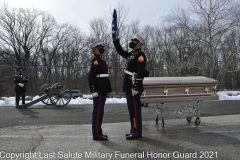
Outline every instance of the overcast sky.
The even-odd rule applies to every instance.
[[[141,25],[146,25],[148,24],[154,26],[158,24],[160,19],[170,13],[173,8],[177,6],[186,7],[188,4],[188,0],[0,0],[1,4],[2,2],[8,3],[10,7],[17,8],[30,8],[28,9],[34,8],[39,10],[46,11],[56,18],[58,23],[64,23],[68,22],[76,25],[84,32],[89,32],[89,22],[95,18],[105,18],[105,14],[110,15],[110,9],[114,9],[119,3],[124,5],[125,9],[129,7],[129,11],[128,16],[129,20],[128,22],[138,19]]]

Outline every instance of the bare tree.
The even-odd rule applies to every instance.
[[[159,66],[161,65],[161,61],[160,48],[162,47],[157,45],[157,40],[158,36],[156,32],[157,29],[149,25],[145,25],[147,26],[143,26],[140,33],[145,42],[145,45],[143,46],[143,50],[147,58],[147,70],[151,71],[150,72],[150,76],[160,76],[161,74],[161,70],[159,69],[163,66]]]
[[[233,89],[240,86],[239,81],[239,77],[236,75],[235,74],[239,72],[240,66],[239,68],[240,60],[239,54],[240,46],[240,33],[238,30],[234,30],[228,34],[224,36],[224,38],[223,42],[220,47],[220,52],[221,56],[219,60],[219,72],[218,77],[220,84],[219,84],[222,89],[224,87]]]
[[[202,42],[207,44],[210,62],[210,69],[209,76],[216,79],[216,74],[214,74],[214,69],[216,68],[218,56],[217,54],[217,50],[222,40],[223,35],[236,27],[236,20],[231,17],[232,13],[233,5],[231,0],[190,0],[191,4],[191,9],[190,7],[191,14],[191,18],[198,19],[195,22],[190,20],[190,18],[184,10],[177,10],[174,12],[177,19],[177,23],[181,26],[185,27],[191,32],[197,36]]]
[[[90,21],[90,26],[92,33],[90,33],[90,36],[95,37],[97,39],[101,39],[105,40],[103,39],[107,37],[106,36],[108,29],[107,23],[105,22],[103,18],[98,18]]]
[[[66,81],[67,85],[71,88],[73,86],[77,87],[78,88],[84,89],[85,83],[84,78],[80,78],[80,77],[84,77],[86,74],[86,70],[83,69],[88,65],[86,61],[89,58],[86,58],[88,54],[87,53],[88,48],[85,45],[85,35],[82,34],[80,30],[79,30],[75,27],[71,27],[73,28],[68,28],[73,30],[71,34],[66,41],[65,46],[64,44],[61,48],[62,52],[61,54],[62,60],[62,66],[66,66],[61,70],[64,71],[62,77],[66,77]],[[74,85],[72,84],[75,83]]]
[[[62,63],[61,54],[64,51],[60,49],[67,43],[67,40],[71,34],[72,34],[73,30],[71,30],[71,26],[68,24],[63,24],[61,25],[57,25],[52,31],[52,33],[50,37],[48,37],[45,39],[41,49],[41,58],[44,66],[46,67],[47,71],[47,76],[45,76],[45,78],[44,82],[48,81],[48,83],[51,83],[53,76],[52,78],[52,74],[55,70],[56,80],[59,80],[59,75],[60,75],[58,66]]]
[[[32,10],[26,9],[13,9],[9,8],[7,4],[3,4],[0,9],[0,45],[1,43],[0,49],[3,50],[3,54],[0,55],[3,60],[5,64],[13,66],[21,66],[25,70],[25,74],[27,74],[30,82],[35,82],[33,83],[29,83],[28,88],[34,91],[39,89],[38,84],[38,70],[32,71],[29,67],[33,65],[35,66],[41,64],[38,59],[44,39],[50,35],[51,28],[56,24],[54,18],[50,15],[46,13],[33,9]]]
[[[47,28],[40,27],[39,23],[43,23],[45,15],[41,12],[36,10],[21,9],[10,9],[5,3],[0,10],[0,41],[2,49],[6,51],[6,55],[7,59],[3,57],[8,63],[8,64],[20,66],[26,66],[26,67],[30,65],[31,56],[36,55],[32,51],[44,38],[46,34]],[[8,57],[12,57],[11,59]]]

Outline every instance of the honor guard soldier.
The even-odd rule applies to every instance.
[[[99,140],[104,141],[108,140],[108,136],[103,134],[101,126],[102,126],[102,122],[104,113],[104,109],[106,98],[108,93],[112,92],[109,76],[108,71],[108,66],[104,60],[103,61],[102,56],[104,52],[105,51],[104,46],[101,40],[97,40],[99,41],[96,41],[90,45],[90,51],[93,55],[93,57],[91,61],[91,66],[88,78],[89,87],[93,97],[93,103],[92,124],[92,128],[93,140]]]
[[[122,85],[123,90],[126,94],[127,104],[130,117],[131,126],[130,133],[131,134],[126,134],[126,139],[128,140],[140,138],[142,137],[142,122],[141,103],[140,99],[143,91],[144,90],[142,82],[144,78],[147,58],[144,53],[141,49],[142,47],[145,43],[142,37],[138,35],[134,35],[136,36],[130,41],[129,46],[133,50],[131,52],[125,51],[120,44],[119,39],[114,40],[113,42],[116,49],[118,53],[119,54],[126,59],[126,65],[124,71],[123,87]]]
[[[23,75],[22,69],[18,69],[17,71],[18,73],[14,78],[15,88],[14,92],[16,92],[15,100],[16,104],[16,108],[19,108],[19,105],[20,95],[22,99],[22,104],[25,104],[25,98],[26,88],[26,84],[28,84],[28,80],[26,76]]]

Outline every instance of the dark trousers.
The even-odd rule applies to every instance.
[[[94,140],[96,138],[101,138],[102,136],[103,135],[101,125],[102,127],[102,121],[104,114],[104,107],[107,95],[108,94],[104,94],[98,93],[98,97],[93,97],[93,105],[92,122],[92,132]]]
[[[126,96],[128,109],[130,118],[131,125],[130,134],[132,134],[134,136],[141,137],[142,135],[142,117],[141,106],[141,102],[140,100],[142,92],[140,92],[136,95],[134,96],[133,97],[131,92],[126,92]]]
[[[22,104],[25,104],[25,92],[16,92],[16,98],[15,96],[16,105],[17,107],[19,105],[20,95],[22,99]]]

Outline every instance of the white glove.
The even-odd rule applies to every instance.
[[[17,84],[21,87],[24,87],[24,84],[21,83]]]
[[[95,93],[92,93],[93,98],[94,97],[98,97],[98,93],[97,92],[93,92]]]
[[[134,96],[140,92],[133,89],[132,90],[132,96]]]

